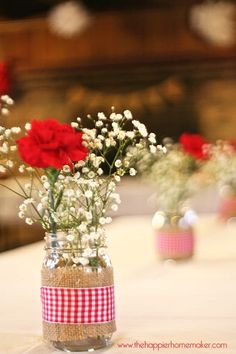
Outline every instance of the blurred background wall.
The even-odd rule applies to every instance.
[[[2,60],[9,62],[13,81],[11,93],[17,102],[10,121],[25,121],[35,117],[41,118],[53,116],[65,121],[70,120],[78,114],[83,115],[101,110],[108,111],[113,104],[118,109],[129,108],[162,138],[167,135],[177,137],[183,130],[192,132],[200,131],[211,139],[232,137],[232,129],[236,120],[235,113],[236,108],[235,91],[236,84],[235,67],[236,46],[234,41],[236,32],[232,19],[235,14],[234,6],[228,9],[214,7],[214,3],[222,6],[223,2],[187,1],[183,0],[109,1],[102,0],[98,1],[85,0],[81,2],[73,1],[36,0],[32,2],[25,0],[19,2],[11,0],[0,6],[1,15],[0,28],[0,54]],[[209,26],[214,29],[206,33]],[[227,119],[227,127],[222,127]]]

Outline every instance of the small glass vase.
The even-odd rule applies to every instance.
[[[43,335],[44,339],[58,349],[68,352],[91,351],[111,345],[111,338],[116,329],[114,303],[114,293],[113,270],[109,257],[106,255],[99,255],[95,248],[86,260],[83,256],[84,249],[72,248],[65,233],[59,232],[56,234],[46,234],[46,247],[45,245],[46,254],[43,263],[41,274],[42,283],[41,294],[43,321]]]
[[[184,260],[192,257],[194,253],[194,234],[193,229],[191,225],[191,215],[187,213],[183,215],[175,213],[166,213],[159,211],[153,216],[153,225],[155,232],[155,244],[157,252],[159,256],[162,260],[166,260],[170,259],[175,260]],[[192,213],[192,219],[194,216]]]

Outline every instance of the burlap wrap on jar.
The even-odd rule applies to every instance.
[[[42,286],[48,287],[71,288],[88,288],[110,286],[114,284],[113,277],[113,271],[112,267],[103,268],[99,268],[93,271],[86,272],[84,268],[74,267],[62,267],[53,269],[43,268],[41,272]],[[63,323],[54,323],[43,321],[43,333],[44,339],[51,341],[69,341],[82,340],[89,337],[96,337],[111,334],[116,331],[116,326],[115,321],[100,323],[83,324]]]

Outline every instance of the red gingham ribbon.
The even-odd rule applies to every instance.
[[[106,287],[83,288],[69,288],[47,287],[41,287],[41,298],[43,310],[43,320],[48,322],[57,323],[79,324],[80,323],[85,324],[101,323],[113,321],[115,318],[114,293],[114,286],[104,286]]]
[[[158,232],[157,235],[157,246],[159,251],[164,253],[169,252],[176,252],[185,253],[190,252],[193,250],[194,242],[193,234],[191,232],[173,233],[164,233]]]

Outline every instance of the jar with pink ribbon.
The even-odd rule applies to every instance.
[[[156,212],[154,216],[152,221],[155,232],[155,246],[159,257],[164,260],[170,259],[175,260],[182,260],[187,259],[192,257],[194,253],[194,247],[195,243],[194,230],[192,225],[196,218],[196,214],[192,210],[188,210],[186,213],[182,214],[167,213],[160,211]]]

